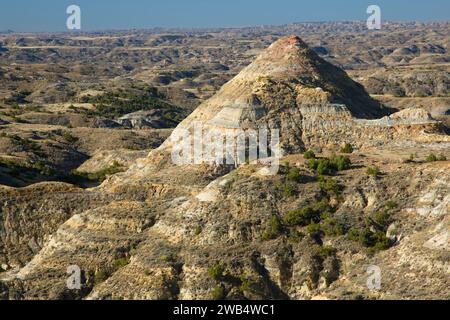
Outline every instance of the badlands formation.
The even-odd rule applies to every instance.
[[[279,129],[282,157],[278,174],[265,176],[262,163],[250,162],[239,166],[203,164],[172,164],[173,139],[169,138],[158,148],[138,160],[126,171],[109,177],[98,187],[83,190],[70,184],[45,182],[20,189],[0,187],[1,212],[0,229],[0,262],[4,271],[0,275],[0,298],[8,299],[303,299],[450,299],[450,239],[450,173],[448,160],[421,162],[414,155],[436,154],[450,156],[450,138],[444,125],[422,109],[405,109],[397,113],[372,99],[361,85],[350,79],[345,72],[322,59],[298,37],[290,36],[278,40],[178,125],[172,136],[183,130],[192,130],[193,123],[202,123],[204,131],[254,129],[264,125],[271,129]],[[313,150],[318,158],[337,158],[343,145],[350,145],[352,150],[345,150],[351,164],[333,174],[319,175],[312,156],[303,156],[304,151]],[[74,289],[67,286],[68,266],[79,266],[81,273],[81,288]],[[368,266],[377,266],[381,272],[381,286],[374,289],[367,286]]]

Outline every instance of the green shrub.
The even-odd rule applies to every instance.
[[[162,255],[160,258],[160,261],[167,263],[172,263],[176,261],[176,256],[174,254],[170,253],[166,255]]]
[[[115,260],[113,264],[116,269],[119,269],[126,266],[130,263],[129,259],[125,258],[119,258]]]
[[[445,155],[441,155],[438,157],[438,161],[447,161],[447,159]]]
[[[305,159],[315,159],[316,157],[315,153],[311,150],[309,150],[305,152],[304,153],[303,155]]]
[[[376,178],[380,175],[380,171],[379,168],[375,167],[368,167],[366,171],[367,174]]]
[[[344,156],[338,156],[334,155],[330,158],[313,159],[313,158],[309,159],[308,166],[311,169],[316,171],[320,175],[333,175],[336,171],[340,171],[349,169],[351,165],[351,162],[349,158]]]
[[[358,228],[354,227],[350,228],[347,234],[348,239],[350,240],[359,242],[360,236],[360,232]]]
[[[269,224],[266,229],[262,236],[264,240],[269,240],[277,238],[282,232],[282,225],[279,219],[276,215],[273,215],[270,220]]]
[[[347,143],[340,149],[341,153],[345,153],[349,154],[354,152],[352,145],[348,143]]]
[[[112,165],[101,170],[96,172],[91,173],[81,172],[76,170],[72,171],[72,175],[69,180],[80,183],[81,181],[85,180],[93,182],[103,182],[108,176],[121,172],[122,172],[126,169],[123,166],[116,161],[114,161]]]
[[[311,204],[311,206],[315,212],[316,211],[319,214],[328,214],[332,209],[329,205],[329,200],[325,197]]]
[[[330,161],[331,160],[324,158],[326,159],[319,159],[318,162],[317,169],[316,169],[318,174],[321,175],[330,175],[334,174],[335,170],[334,167]]]
[[[223,278],[224,268],[222,265],[218,264],[216,264],[208,269],[208,273],[211,278],[217,281],[221,280]]]
[[[308,163],[308,167],[313,170],[317,170],[318,164],[318,160],[314,159],[309,159]]]
[[[323,233],[327,236],[337,236],[344,235],[345,231],[344,229],[344,225],[334,218],[326,218],[328,219],[324,219],[322,226]]]
[[[392,219],[390,214],[386,211],[378,211],[372,216],[372,220],[380,227],[384,229],[385,229],[392,223]]]
[[[221,285],[217,285],[212,291],[212,298],[215,300],[223,300],[225,298],[226,294],[225,295],[225,290]]]
[[[295,191],[294,187],[290,184],[289,183],[285,183],[283,186],[283,195],[286,197],[291,197],[295,195]]]
[[[426,162],[434,162],[438,160],[437,156],[431,153],[432,154],[429,154],[426,158]]]
[[[300,209],[295,210],[287,212],[284,216],[283,219],[284,223],[291,226],[299,225],[304,226],[311,224],[311,223],[320,219],[320,215],[310,206],[307,206]]]
[[[307,231],[311,237],[317,240],[319,240],[323,234],[323,230],[321,228],[320,224],[318,223],[313,222],[307,226]]]
[[[69,143],[75,143],[80,139],[74,136],[68,131],[64,131],[63,136],[64,140]]]
[[[330,177],[326,178],[322,177],[320,177],[319,184],[321,191],[326,194],[328,198],[334,197],[339,197],[343,190],[343,186],[339,184],[336,180]]]
[[[349,158],[344,156],[334,156],[331,158],[331,162],[332,164],[334,169],[338,171],[341,171],[349,169],[351,165],[351,162]]]
[[[337,251],[336,249],[330,246],[318,246],[314,248],[313,252],[313,256],[316,257],[320,258],[321,260],[325,260],[327,257],[335,255]]]
[[[390,246],[390,242],[389,238],[386,237],[385,233],[384,233],[380,231],[380,232],[375,233],[374,237],[375,239],[375,243],[373,247],[374,250],[377,251],[385,250],[389,248]]]
[[[371,229],[367,227],[360,230],[359,236],[359,240],[362,245],[366,247],[370,247],[374,246],[376,241],[375,240],[374,233],[370,230]]]
[[[397,207],[398,205],[395,201],[389,200],[391,201],[387,201],[385,204],[385,207],[388,209],[393,209]]]
[[[289,168],[289,170],[286,175],[287,180],[296,182],[300,182],[300,179],[301,177],[299,168],[295,167],[291,167],[293,168]]]
[[[304,237],[305,235],[302,233],[296,230],[290,230],[288,237],[288,241],[292,243],[297,243],[301,241]]]
[[[240,287],[239,287],[242,292],[253,292],[258,291],[258,287],[259,283],[256,281],[242,275],[240,278],[241,283]]]
[[[98,269],[94,274],[94,286],[95,286],[107,280],[109,276],[109,274],[104,270],[102,269]]]
[[[368,226],[364,228],[360,229],[355,228],[351,228],[348,233],[348,239],[358,242],[365,247],[370,248],[371,251],[378,251],[388,249],[390,246],[390,241],[386,236],[384,232],[380,231],[373,232]]]
[[[195,236],[197,236],[203,231],[203,227],[200,225],[199,225],[195,228],[194,232]]]

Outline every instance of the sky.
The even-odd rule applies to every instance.
[[[367,7],[374,4],[380,7],[383,20],[398,21],[450,21],[450,0],[374,0],[370,1],[362,0],[0,0],[0,31],[11,30],[18,32],[56,32],[67,31],[66,24],[67,17],[66,8],[73,3],[81,8],[81,31],[139,29],[159,27],[170,28],[236,27],[266,25],[279,25],[300,22],[325,21],[365,21],[369,15],[366,12]]]

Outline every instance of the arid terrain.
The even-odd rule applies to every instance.
[[[0,299],[450,299],[450,76],[450,23],[384,23],[382,31],[368,31],[363,22],[311,23],[231,29],[166,30],[162,29],[88,33],[42,34],[0,33]],[[278,173],[271,176],[261,162],[249,160],[239,165],[206,163],[177,165],[170,158],[176,146],[172,139],[183,131],[191,131],[195,123],[203,124],[204,133],[216,131],[233,135],[240,129],[256,129],[266,125],[279,131],[282,156]],[[67,287],[67,267],[78,266],[81,271],[81,288]],[[369,265],[381,269],[381,286],[375,289],[367,287]]]

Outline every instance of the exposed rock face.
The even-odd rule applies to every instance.
[[[163,128],[170,128],[175,127],[177,123],[174,121],[170,121],[166,119],[163,119],[162,110],[152,110],[150,111],[140,111],[126,115],[118,119],[118,123],[125,127],[136,129],[150,128],[154,128],[158,129]]]
[[[286,195],[282,188],[288,183],[285,173],[271,176],[260,174],[260,167],[250,164],[236,168],[228,166],[190,165],[176,166],[171,163],[170,154],[173,143],[170,139],[143,159],[139,159],[129,170],[108,179],[100,187],[84,191],[77,202],[86,201],[87,207],[72,206],[49,226],[38,230],[39,238],[32,254],[26,253],[17,270],[9,270],[0,277],[0,297],[26,299],[46,298],[129,299],[211,299],[217,286],[223,289],[223,298],[235,299],[258,298],[289,299],[340,298],[448,298],[450,294],[448,253],[449,183],[448,162],[414,164],[392,160],[396,153],[390,149],[399,144],[420,144],[427,150],[449,146],[448,136],[439,135],[439,124],[419,110],[410,110],[382,118],[384,111],[368,97],[363,88],[348,78],[343,71],[323,61],[297,37],[288,37],[278,41],[209,100],[203,104],[175,130],[190,129],[194,122],[201,122],[208,129],[231,130],[254,128],[263,123],[280,129],[281,142],[286,153],[294,153],[310,147],[325,148],[347,142],[373,152],[368,160],[366,154],[351,155],[355,166],[335,178],[346,187],[341,194],[327,197],[336,206],[335,217],[345,222],[347,227],[364,224],[370,214],[384,209],[387,202],[395,200],[395,228],[390,226],[388,236],[398,242],[392,248],[372,255],[344,236],[325,236],[319,240],[305,228],[295,228],[286,233],[283,225],[276,236],[268,236],[266,231],[289,212],[324,197],[323,187],[303,157],[293,155],[286,157],[302,172],[295,185],[295,196]],[[17,255],[9,235],[13,233],[6,209],[2,209],[3,222],[0,227],[4,234],[0,258],[7,262]],[[367,289],[366,281],[368,265],[378,265],[383,271],[383,289],[375,292]],[[67,266],[78,265],[83,272],[81,290],[72,290],[67,287]],[[367,163],[381,166],[384,175],[377,179],[366,175]],[[35,231],[16,223],[14,227],[20,230],[23,248]],[[222,265],[224,272],[211,276],[209,268]],[[31,214],[22,201],[16,203],[24,215]],[[67,189],[53,191],[53,197],[65,194]],[[386,152],[382,160],[377,160],[377,152]],[[94,194],[102,194],[101,199],[88,200]]]

